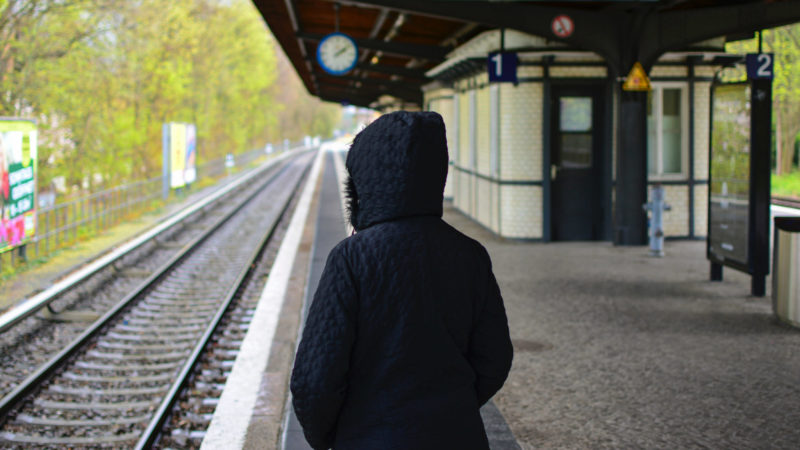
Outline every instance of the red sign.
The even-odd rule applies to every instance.
[[[573,34],[574,30],[574,23],[572,19],[568,16],[563,14],[554,18],[551,25],[551,29],[556,36],[562,38],[567,38]]]

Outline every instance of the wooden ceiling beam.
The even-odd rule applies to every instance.
[[[444,47],[433,45],[411,44],[373,39],[353,38],[357,45],[361,49],[377,50],[389,54],[409,58],[423,58],[434,61],[444,61],[446,55],[450,50]],[[319,41],[326,35],[322,34],[302,32],[297,32],[296,36],[301,39],[309,41]]]
[[[428,78],[425,74],[426,70],[418,69],[412,69],[404,67],[365,63],[363,63],[356,66],[356,68],[363,71],[380,73],[384,74],[400,76],[406,78],[421,80],[428,80]]]

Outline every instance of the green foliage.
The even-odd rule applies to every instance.
[[[750,90],[747,85],[738,84],[718,87],[715,92],[715,100],[713,116],[712,156],[713,154],[711,194],[736,195],[746,199],[749,191],[749,181],[750,113],[749,102]]]
[[[54,178],[63,177],[68,187],[94,189],[159,175],[161,168],[161,135],[163,122],[189,122],[197,124],[198,164],[232,153],[238,153],[286,138],[295,140],[305,135],[329,135],[338,118],[339,106],[323,104],[306,93],[293,70],[279,70],[275,43],[252,2],[245,0],[0,0],[0,90],[0,115],[36,117],[39,123],[39,187],[47,187]]]
[[[772,174],[771,189],[773,195],[781,197],[800,199],[800,171],[794,171],[794,172],[778,175]]]
[[[796,24],[764,31],[762,41],[762,52],[775,52],[775,78],[773,84],[773,121],[775,125],[775,142],[777,150],[775,165],[778,174],[792,171],[794,148],[794,143],[800,131],[800,24]],[[729,43],[725,50],[736,53],[754,53],[758,51],[756,39]]]

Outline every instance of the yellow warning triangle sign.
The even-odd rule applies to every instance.
[[[651,86],[650,81],[642,66],[638,61],[633,66],[623,85],[623,90],[630,91],[651,91]]]

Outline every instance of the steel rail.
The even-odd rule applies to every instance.
[[[305,178],[309,171],[311,163],[305,169],[292,189],[295,194],[289,196],[274,220],[268,231],[261,239],[248,259],[251,263],[246,265],[236,278],[232,286],[211,322],[202,337],[198,342],[187,361],[148,425],[142,436],[133,449],[137,450],[148,449],[154,445],[164,424],[169,416],[182,391],[189,382],[189,379],[223,318],[236,298],[238,293],[244,289],[249,275],[254,269],[254,262],[265,249],[278,227],[282,219],[296,195],[296,191]]]
[[[191,215],[209,205],[230,192],[245,185],[260,174],[302,149],[302,148],[285,153],[218,190],[201,201],[182,210],[154,228],[77,271],[43,291],[23,301],[0,316],[0,333],[5,332],[21,321],[29,317],[48,305],[60,295],[145,244]]]
[[[771,204],[786,207],[792,208],[796,208],[800,209],[800,199],[775,196],[774,196],[771,199]]]
[[[175,255],[158,269],[136,288],[90,326],[66,347],[30,375],[8,394],[0,400],[0,425],[6,421],[9,413],[13,410],[46,379],[52,375],[66,362],[82,348],[84,344],[100,332],[106,325],[120,314],[131,302],[144,293],[157,282],[164,277],[167,272],[187,257],[195,249],[256,196],[263,187],[273,182],[290,164],[287,163],[261,184],[260,188],[256,190],[233,209],[225,215],[221,217],[211,226],[201,234],[188,243]]]

